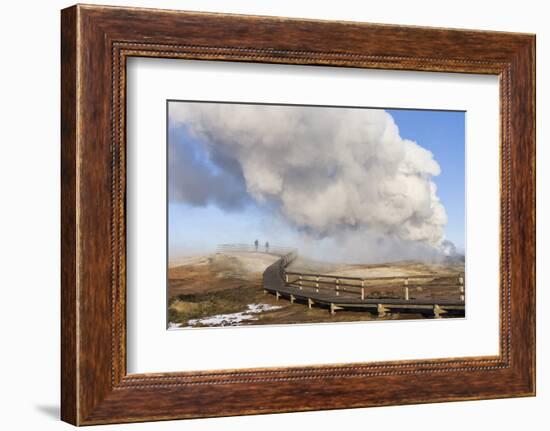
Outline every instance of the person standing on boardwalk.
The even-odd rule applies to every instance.
[[[257,238],[254,242],[255,248],[256,253],[258,250],[259,242]]]
[[[267,254],[269,251],[269,243],[267,240],[265,244],[265,250]]]

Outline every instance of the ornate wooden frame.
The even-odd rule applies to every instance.
[[[79,5],[62,10],[61,44],[62,48],[62,183],[62,383],[61,415],[63,420],[77,425],[389,405],[535,395],[535,35],[261,17]],[[324,366],[127,375],[125,361],[125,66],[127,57],[136,56],[389,69],[493,74],[500,76],[501,136],[501,239],[500,355],[493,357],[471,357],[413,361],[344,364]]]

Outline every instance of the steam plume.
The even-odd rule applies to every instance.
[[[194,163],[174,141],[170,143],[171,176],[170,181],[170,198],[196,205],[203,205],[210,202],[229,209],[243,205],[249,200],[272,206],[285,221],[313,238],[340,238],[345,241],[352,237],[354,244],[362,239],[372,244],[372,237],[386,239],[392,243],[411,243],[426,249],[449,249],[444,234],[447,216],[432,178],[441,172],[431,152],[414,142],[400,137],[398,129],[391,115],[383,110],[260,105],[247,105],[181,102],[169,104],[170,125],[183,127],[202,146],[203,158],[215,169],[204,169],[204,163]]]

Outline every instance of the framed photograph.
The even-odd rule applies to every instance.
[[[62,420],[82,425],[527,396],[535,395],[535,35],[81,5],[62,10],[62,287]]]
[[[452,317],[465,315],[464,196],[465,112],[379,109],[349,107],[260,104],[169,100],[168,105],[168,312],[168,329],[184,328],[305,323],[326,323],[418,317]],[[451,202],[453,224],[449,223],[445,207],[437,195],[445,192]],[[424,147],[399,135],[418,136]],[[448,176],[437,182],[433,178],[449,170]],[[435,151],[448,166],[440,167]]]

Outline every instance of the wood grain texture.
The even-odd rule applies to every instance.
[[[61,417],[66,421],[73,423],[77,422],[78,397],[77,392],[77,339],[76,254],[76,214],[77,210],[76,201],[76,64],[77,60],[76,43],[76,8],[68,9],[62,16],[61,37],[61,191],[61,253],[62,257],[61,276],[62,287],[61,294],[61,361],[62,365],[61,376]]]
[[[62,413],[63,420],[77,425],[197,417],[311,410],[533,395],[535,390],[535,186],[534,98],[535,39],[533,35],[320,21],[93,6],[76,6],[62,11]],[[501,303],[500,354],[496,357],[443,358],[431,360],[257,369],[127,375],[125,363],[125,249],[126,59],[131,56],[213,60],[493,74],[500,76],[501,132]]]

